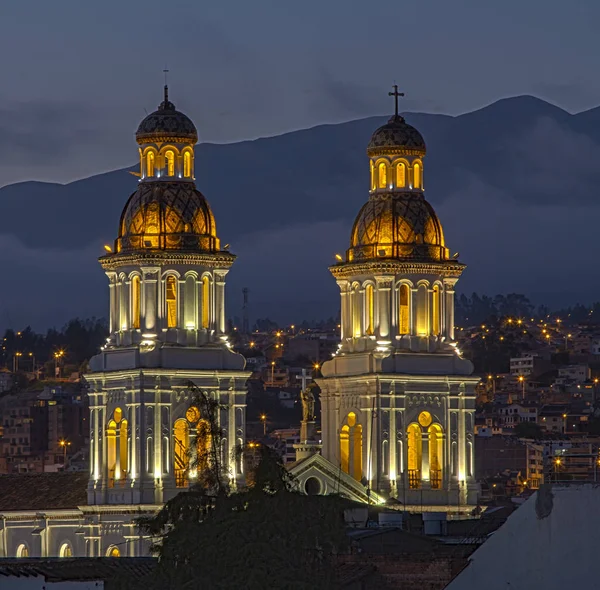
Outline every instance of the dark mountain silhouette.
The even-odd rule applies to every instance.
[[[579,290],[569,281],[595,259],[595,229],[597,188],[600,184],[600,107],[574,115],[534,97],[505,98],[482,109],[455,117],[410,112],[405,117],[423,133],[428,149],[424,172],[427,197],[441,216],[448,244],[470,267],[461,283],[463,288],[485,292],[518,291],[564,304],[587,299],[590,285]],[[198,188],[206,195],[216,215],[218,234],[240,257],[230,274],[230,315],[239,313],[242,286],[250,287],[252,313],[288,321],[325,317],[337,311],[336,285],[326,269],[334,254],[347,248],[352,221],[368,195],[368,162],[365,149],[371,134],[388,117],[374,117],[335,125],[325,125],[268,138],[225,145],[201,144],[196,149],[196,175]],[[101,253],[101,243],[113,243],[121,211],[138,180],[128,172],[133,166],[64,185],[28,181],[0,188],[0,259],[6,270],[4,277],[14,277],[0,301],[0,323],[44,325],[62,322],[73,315],[105,314],[106,283],[94,258]],[[132,136],[132,156],[137,152]]]

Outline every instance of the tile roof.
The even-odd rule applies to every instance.
[[[31,474],[6,474],[0,475],[0,512],[34,510],[73,509],[87,504],[87,488],[89,477],[88,472],[35,473]]]
[[[6,559],[0,559],[0,578],[9,576],[20,577],[43,576],[47,582],[97,580],[104,580],[106,590],[120,588],[147,588],[149,576],[151,576],[157,563],[156,559],[148,557],[132,558],[104,558]]]

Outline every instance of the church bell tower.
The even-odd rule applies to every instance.
[[[448,253],[441,224],[424,193],[424,161],[427,149],[422,135],[398,113],[398,89],[394,86],[395,114],[373,134],[367,148],[370,173],[370,196],[355,220],[345,258],[330,269],[341,291],[341,346],[335,357],[322,365],[321,389],[323,457],[381,496],[395,497],[409,509],[452,510],[466,511],[477,504],[477,489],[474,476],[474,437],[475,386],[480,379],[470,376],[473,369],[471,362],[462,358],[454,340],[454,288],[465,266]]]
[[[246,359],[230,350],[225,329],[225,278],[236,257],[221,248],[214,217],[206,198],[196,189],[194,173],[194,146],[199,138],[194,123],[171,103],[165,84],[163,103],[140,123],[136,134],[140,160],[139,185],[124,207],[114,245],[99,261],[109,280],[110,306],[110,335],[101,352],[91,360],[88,375],[90,407],[90,482],[88,492],[89,504],[159,504],[165,502],[194,480],[193,455],[201,445],[216,444],[232,486],[243,480],[242,466],[233,450],[245,441],[245,382],[250,374],[244,370]],[[204,440],[206,430],[200,410],[194,404],[194,387],[221,403],[220,424],[225,436],[219,441]]]

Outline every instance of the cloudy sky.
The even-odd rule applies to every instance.
[[[193,0],[108,0],[98,3],[75,0],[29,0],[0,3],[0,46],[4,57],[0,95],[0,185],[31,178],[64,182],[134,162],[132,134],[141,118],[160,103],[164,66],[169,67],[173,101],[196,121],[203,141],[222,142],[272,135],[325,122],[336,122],[390,111],[387,88],[396,80],[407,95],[403,109],[455,114],[472,110],[508,95],[535,94],[574,112],[600,104],[600,77],[598,71],[600,4],[594,0],[573,0],[568,6],[558,0],[507,0],[501,3],[476,0],[427,0],[423,1],[381,0],[377,3],[355,0],[305,0],[301,2],[266,0],[222,0],[210,3]]]

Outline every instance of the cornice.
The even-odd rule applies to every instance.
[[[336,279],[349,279],[357,275],[372,274],[380,275],[413,274],[433,274],[440,275],[444,277],[454,277],[458,279],[466,267],[466,265],[457,261],[404,261],[396,259],[382,259],[380,260],[374,260],[360,261],[349,263],[344,263],[331,266],[329,270]]]
[[[401,147],[374,147],[367,149],[367,155],[372,158],[375,157],[382,157],[390,155],[393,156],[399,155],[412,156],[418,156],[423,157],[426,155],[426,151],[421,149]]]
[[[209,253],[180,251],[176,250],[156,250],[154,251],[142,251],[108,254],[98,259],[103,269],[108,271],[131,265],[150,265],[159,266],[167,264],[182,264],[204,266],[215,268],[220,268],[229,269],[235,260],[236,256],[227,252]]]
[[[137,138],[138,145],[146,145],[150,143],[184,143],[194,145],[197,143],[197,138],[193,139],[192,137],[188,136],[164,135],[158,136],[158,135],[149,134],[139,135]]]

